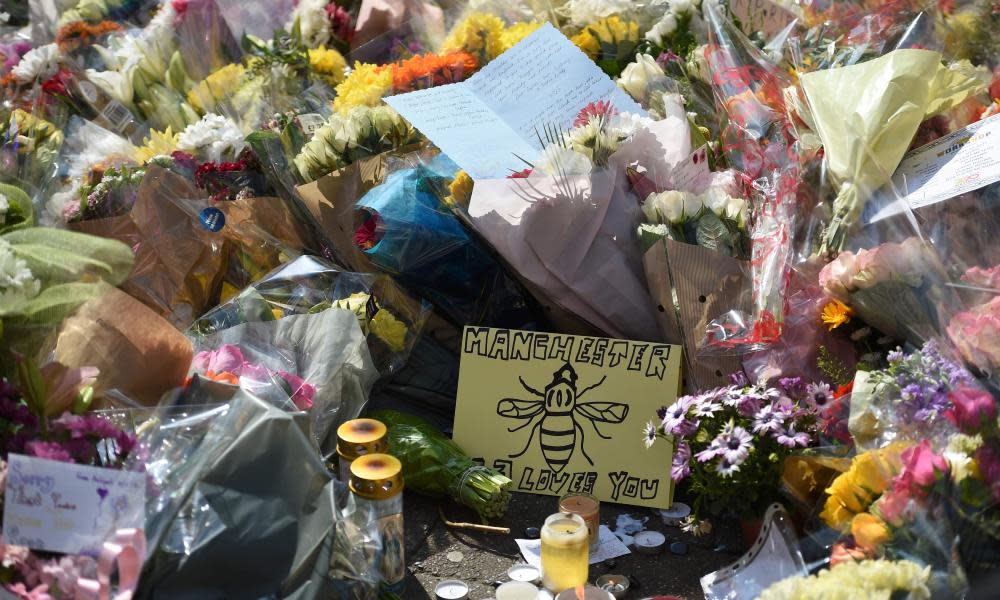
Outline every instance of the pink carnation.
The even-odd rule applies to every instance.
[[[193,358],[192,367],[196,371],[204,373],[210,371],[215,373],[228,372],[240,376],[245,360],[238,346],[226,344],[212,351],[204,351],[200,352]]]
[[[862,249],[857,254],[847,251],[840,253],[837,258],[822,269],[819,278],[819,283],[834,296],[844,300],[849,293],[859,289],[866,289],[885,281],[901,281],[912,286],[918,286],[922,279],[931,268],[930,260],[923,243],[918,238],[912,237],[901,243],[885,243],[870,249]]]
[[[283,379],[289,386],[289,395],[294,404],[301,410],[307,410],[313,407],[313,399],[315,395],[315,387],[296,375],[285,371],[278,371],[277,375]]]

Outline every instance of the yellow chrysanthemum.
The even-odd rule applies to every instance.
[[[201,113],[213,112],[218,102],[238,89],[245,71],[244,67],[239,64],[229,64],[211,73],[188,92],[187,97],[188,103]]]
[[[337,96],[334,101],[334,109],[345,116],[352,108],[360,106],[378,106],[382,101],[382,97],[392,89],[392,70],[378,65],[356,62],[353,70],[336,88]]]
[[[512,47],[539,28],[543,24],[540,22],[533,21],[525,23],[517,23],[505,29],[500,35],[501,51],[506,51]]]
[[[595,35],[599,42],[606,44],[617,44],[624,41],[638,42],[640,38],[638,23],[634,21],[624,21],[617,15],[613,15],[595,23],[587,28]]]
[[[465,51],[480,57],[484,63],[496,57],[505,50],[500,40],[505,28],[503,20],[496,16],[477,12],[473,12],[457,24],[452,30],[442,45],[442,53],[454,51]]]
[[[600,53],[600,41],[591,33],[589,29],[585,29],[580,32],[571,38],[572,42],[589,57],[593,60],[597,59]]]
[[[336,85],[342,82],[345,77],[346,60],[338,51],[321,46],[315,49],[309,49],[308,52],[310,66],[313,71],[321,75],[332,85]]]
[[[449,196],[446,200],[452,203],[467,207],[471,198],[474,183],[471,177],[464,171],[459,171],[449,186]]]
[[[380,309],[371,320],[370,327],[371,332],[384,342],[393,352],[400,352],[405,348],[405,344],[407,331],[406,325],[385,309]]]
[[[155,130],[150,130],[150,136],[143,139],[144,145],[137,150],[136,159],[140,164],[144,164],[155,156],[168,155],[176,150],[179,137],[179,133],[174,133],[169,125],[163,132]]]
[[[836,328],[849,322],[854,313],[854,310],[839,300],[832,300],[823,307],[821,314],[821,321],[826,324],[831,331]]]

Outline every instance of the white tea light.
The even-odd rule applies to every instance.
[[[502,584],[495,590],[496,600],[536,600],[538,593],[538,588],[531,583],[519,581],[513,581]]]
[[[669,509],[661,510],[659,512],[662,520],[665,525],[672,526],[677,526],[681,524],[681,522],[691,514],[691,508],[686,504],[679,502],[675,502]]]
[[[541,579],[541,571],[536,567],[529,564],[516,564],[509,568],[507,572],[508,578],[513,581],[526,582],[535,584]]]
[[[469,587],[465,582],[458,580],[446,580],[439,583],[435,588],[435,595],[438,600],[466,600],[469,592]]]
[[[665,544],[666,538],[662,533],[650,530],[637,533],[634,537],[634,544],[637,551],[646,554],[655,554],[660,552]]]

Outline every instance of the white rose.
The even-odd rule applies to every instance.
[[[725,209],[725,214],[727,218],[734,220],[741,225],[745,225],[748,221],[748,207],[745,199],[737,197],[729,197]]]
[[[704,208],[703,201],[701,197],[695,194],[686,192],[682,192],[683,196],[683,210],[685,220],[695,218],[701,213]]]
[[[653,43],[662,45],[665,39],[673,34],[677,28],[677,19],[673,14],[668,13],[659,21],[646,33],[645,38]]]
[[[618,86],[625,90],[632,97],[637,100],[645,98],[651,80],[665,76],[664,72],[652,56],[645,54],[636,54],[636,61],[626,67],[617,81]]]
[[[692,11],[692,0],[671,0],[670,9],[673,14],[679,16],[687,15],[686,14]]]
[[[643,203],[642,209],[648,221],[658,223],[676,223],[682,221],[683,211],[683,197],[681,192],[673,191],[668,191],[664,192],[650,194]]]
[[[711,74],[709,65],[705,53],[707,46],[703,44],[695,48],[689,56],[687,66],[689,73],[698,79],[705,83],[709,83]]]
[[[715,187],[709,187],[704,193],[702,199],[704,205],[717,215],[723,216],[730,201],[730,197],[723,188]]]

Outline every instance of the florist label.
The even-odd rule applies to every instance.
[[[892,183],[913,210],[949,199],[1000,181],[1000,113],[972,124],[907,153],[894,173]],[[863,218],[864,223],[873,223],[903,212],[900,203],[893,201],[894,196],[889,192],[877,194],[866,206]]]
[[[86,466],[14,454],[10,454],[4,499],[3,534],[5,542],[44,551],[96,555],[109,535],[119,528],[143,527],[144,519],[146,478],[144,474]]]
[[[467,327],[464,331],[454,438],[463,451],[510,477],[518,491],[555,495],[585,491],[604,501],[667,509],[672,501],[670,444],[657,444],[647,450],[643,441],[643,426],[655,418],[656,409],[675,401],[680,383],[681,346],[528,331]]]

